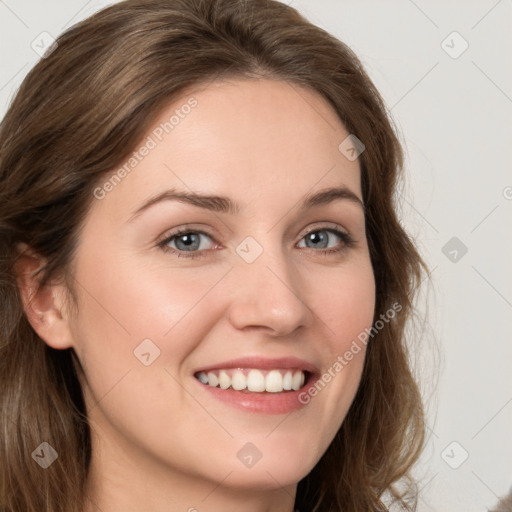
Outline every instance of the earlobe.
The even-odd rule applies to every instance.
[[[39,286],[40,276],[35,274],[45,264],[45,260],[36,254],[25,244],[18,244],[19,255],[14,268],[17,283],[26,316],[32,327],[42,340],[54,349],[65,349],[73,346],[69,321],[64,306],[65,284],[48,284],[42,287]]]

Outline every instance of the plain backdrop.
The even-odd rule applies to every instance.
[[[418,0],[286,0],[313,22],[344,41],[357,53],[386,102],[406,149],[406,182],[398,197],[403,224],[415,240],[430,269],[430,280],[425,280],[418,313],[427,322],[421,329],[411,330],[411,345],[427,403],[428,445],[416,470],[422,489],[419,511],[481,512],[492,506],[512,485],[512,235],[512,70],[509,51],[512,47],[512,2],[508,0],[434,1]],[[0,113],[2,117],[26,73],[38,60],[37,43],[53,37],[109,3],[95,0],[40,1],[0,0]]]

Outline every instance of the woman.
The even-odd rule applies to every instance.
[[[409,474],[424,441],[423,409],[407,358],[404,328],[424,264],[396,217],[393,196],[403,154],[379,94],[350,49],[282,3],[264,0],[150,0],[120,2],[69,29],[27,76],[2,122],[0,134],[0,223],[2,303],[1,408],[2,428],[0,506],[4,512],[130,510],[380,511],[393,499],[409,511],[415,509],[415,489]]]

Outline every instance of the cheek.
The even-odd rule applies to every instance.
[[[230,267],[219,266],[211,268],[206,272],[189,268],[144,268],[137,259],[127,259],[117,258],[115,263],[97,255],[82,262],[77,268],[77,281],[81,284],[80,311],[74,330],[77,351],[89,381],[96,387],[96,394],[101,395],[109,390],[130,368],[137,369],[144,366],[144,362],[155,361],[155,366],[177,367],[204,337],[217,318],[215,311],[201,307],[208,295],[222,279]]]
[[[324,364],[321,370],[321,377],[315,384],[305,390],[300,400],[315,410],[315,415],[323,419],[324,440],[332,439],[339,428],[353,400],[360,382],[366,351],[366,334],[372,326],[375,304],[375,283],[371,263],[363,261],[359,263],[322,274],[318,274],[314,284],[310,287],[311,308],[316,312],[324,334],[321,348]]]
[[[373,323],[375,300],[375,286],[373,270],[369,261],[362,260],[335,270],[329,269],[317,274],[309,283],[310,307],[316,312],[328,335],[328,341],[324,345],[325,350],[338,353],[350,346],[350,342]]]
[[[183,427],[174,425],[177,413],[197,418],[204,417],[204,411],[187,395],[181,383],[180,371],[183,363],[208,334],[212,326],[217,322],[222,309],[217,288],[222,288],[223,277],[229,269],[221,266],[204,271],[180,268],[141,268],[136,261],[121,263],[109,266],[106,260],[101,268],[92,261],[77,268],[77,277],[81,283],[89,283],[80,294],[79,317],[73,327],[76,349],[87,380],[82,382],[91,422],[99,430],[106,425],[113,425],[134,442],[145,443],[144,439],[157,439],[173,424],[177,438],[187,439],[187,433],[195,438],[204,435],[198,427],[185,422]],[[183,454],[170,442],[165,448],[173,459],[182,460]],[[141,423],[140,417],[152,419]]]

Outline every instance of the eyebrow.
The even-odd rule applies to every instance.
[[[144,212],[154,205],[166,201],[176,201],[195,206],[218,213],[236,214],[240,212],[241,208],[240,204],[231,200],[230,198],[216,195],[208,195],[192,192],[181,191],[174,189],[170,189],[148,199],[136,210],[132,214],[127,222],[132,222]],[[336,200],[347,200],[360,206],[365,210],[364,204],[360,198],[346,186],[325,189],[305,197],[300,204],[299,209],[304,210],[313,207],[328,204]]]

